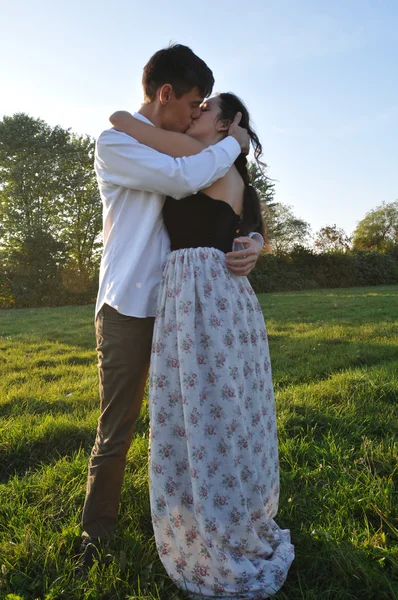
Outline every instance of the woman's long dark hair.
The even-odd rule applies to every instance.
[[[247,167],[247,159],[245,155],[241,153],[234,163],[243,180],[245,187],[243,203],[243,210],[241,228],[242,235],[246,235],[252,231],[259,232],[264,238],[266,237],[265,226],[261,211],[260,199],[254,187],[251,185],[249,173]],[[258,137],[251,127],[249,113],[246,107],[240,99],[235,95],[231,93],[221,93],[216,95],[220,100],[220,110],[219,119],[232,122],[237,112],[242,112],[242,117],[239,125],[248,131],[252,146],[254,150],[254,156],[256,161],[260,168],[267,166],[259,160],[262,154],[262,147]]]

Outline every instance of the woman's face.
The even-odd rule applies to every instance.
[[[191,125],[186,132],[190,136],[205,142],[211,142],[219,132],[223,130],[223,126],[222,121],[218,119],[220,111],[220,98],[216,96],[204,101],[201,106],[201,112],[200,117],[193,121]]]

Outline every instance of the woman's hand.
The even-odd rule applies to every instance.
[[[229,128],[228,135],[232,136],[237,140],[241,147],[241,152],[246,155],[249,153],[250,147],[250,137],[247,129],[240,127],[239,123],[242,117],[242,113],[238,112],[235,117]]]
[[[252,271],[255,266],[262,249],[262,244],[255,239],[248,237],[240,237],[233,240],[235,242],[244,246],[244,249],[233,252],[226,253],[226,266],[235,274],[241,276],[247,276]]]

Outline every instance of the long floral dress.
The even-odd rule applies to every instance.
[[[294,555],[289,530],[281,530],[274,520],[278,508],[279,482],[277,431],[269,351],[262,310],[247,278],[235,276],[225,266],[225,255],[218,248],[181,248],[169,255],[163,273],[152,350],[150,390],[151,441],[150,488],[152,517],[158,551],[166,570],[175,583],[192,598],[263,599],[275,594],[283,584]]]

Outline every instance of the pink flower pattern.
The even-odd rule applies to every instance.
[[[275,408],[267,336],[261,308],[247,278],[234,276],[225,266],[225,254],[211,247],[173,251],[166,262],[160,289],[152,352],[150,390],[151,440],[151,506],[155,536],[160,557],[171,579],[192,598],[210,598],[263,600],[275,594],[283,585],[294,556],[289,530],[281,530],[273,519],[277,512],[279,496],[279,472]]]

